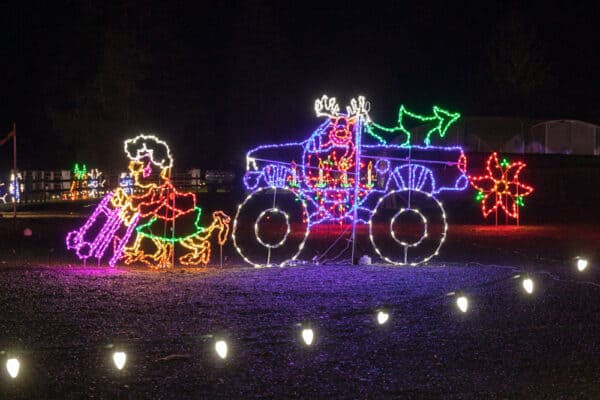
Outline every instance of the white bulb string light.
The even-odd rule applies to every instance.
[[[376,252],[382,259],[389,263],[397,265],[406,265],[415,266],[419,264],[425,263],[438,254],[438,252],[445,240],[448,227],[445,212],[442,203],[429,193],[414,189],[415,190],[394,190],[379,199],[374,209],[369,224],[369,237]],[[374,234],[374,219],[381,210],[386,199],[397,194],[401,195],[408,192],[409,202],[412,201],[413,193],[418,193],[433,205],[436,205],[442,218],[442,231],[440,237],[432,240],[438,241],[437,245],[434,245],[434,250],[428,254],[415,256],[415,259],[409,259],[409,250],[419,246],[426,238],[433,238],[428,233],[428,219],[417,209],[413,209],[409,206],[401,209],[390,219],[389,224],[390,235],[395,242],[399,245],[402,250],[403,259],[394,258],[395,252],[387,253],[382,250],[377,244],[376,236]],[[424,232],[418,241],[414,243],[408,243],[397,239],[393,227],[395,218],[408,210],[415,212],[420,217],[424,227]]]
[[[404,247],[418,247],[427,236],[427,220],[423,214],[417,209],[413,208],[401,208],[390,220],[389,227],[392,238],[399,244]],[[411,212],[417,214],[420,218],[422,222],[424,228],[423,233],[418,240],[411,243],[403,241],[397,237],[393,226],[397,219],[400,215]]]
[[[292,191],[284,188],[268,187],[255,189],[238,207],[235,217],[233,221],[232,238],[234,246],[244,261],[258,268],[263,267],[273,266],[272,257],[272,250],[282,248],[286,243],[291,231],[290,217],[288,213],[281,211],[281,207],[277,207],[277,191],[288,192],[296,196]],[[254,223],[254,240],[256,245],[261,246],[266,250],[266,257],[264,259],[255,259],[247,254],[247,250],[241,247],[239,241],[239,220],[244,208],[254,197],[269,191],[274,190],[272,206],[265,209],[260,212]],[[270,210],[276,210],[284,216],[286,223],[286,232],[282,240],[274,244],[269,244],[262,240],[257,233],[259,233],[258,223],[263,216],[267,214]],[[303,249],[309,234],[309,227],[307,223],[302,238],[296,249],[291,251],[291,256],[285,259],[280,265],[294,261]],[[305,201],[301,198],[296,197],[301,206],[302,217],[306,216],[307,208]]]
[[[275,207],[271,207],[262,211],[257,218],[254,225],[254,231],[257,239],[259,243],[265,247],[272,249],[280,247],[286,242],[287,238],[291,231],[291,227],[289,221],[289,214]],[[278,214],[283,215],[285,220],[286,226],[286,231],[284,235],[280,241],[273,244],[267,243],[263,241],[260,234],[260,230],[259,225],[263,218],[269,214]]]
[[[530,298],[535,291],[537,278],[542,276],[568,283],[582,283],[591,284],[596,287],[600,286],[592,282],[582,282],[560,279],[546,271],[521,272],[517,266],[471,263],[465,265],[473,265],[511,270],[511,273],[500,278],[464,287],[457,291],[421,297],[407,305],[406,300],[400,303],[380,305],[360,312],[350,310],[346,314],[337,312],[333,315],[313,315],[313,320],[321,321],[329,319],[338,321],[346,315],[354,319],[359,315],[364,315],[363,323],[367,323],[373,330],[380,330],[387,326],[392,329],[395,320],[391,317],[395,315],[410,316],[410,308],[420,306],[431,308],[433,302],[443,302],[459,319],[469,319],[470,312],[486,305],[477,294],[479,289],[511,281],[516,283],[518,289],[528,294],[522,296],[520,301]],[[319,331],[319,326],[312,323],[296,323],[294,331],[299,335],[294,339],[290,336],[286,336],[288,340],[294,340],[308,351],[313,347],[318,347]],[[215,335],[211,334],[201,335],[202,342],[206,342],[217,357],[215,361],[221,363],[229,357],[229,347],[227,342],[222,339],[215,341]],[[143,341],[148,344],[172,342],[180,347],[182,340],[197,344],[198,340],[198,333],[191,333],[179,332],[175,335]],[[91,350],[88,344],[68,345],[40,347],[26,353],[40,352],[77,349],[82,352]],[[111,351],[112,367],[121,370],[127,368],[128,358],[125,350],[117,351]],[[5,358],[6,367],[5,372],[18,382],[20,363],[19,358],[12,356]],[[403,326],[420,323],[420,319],[413,319],[402,317],[401,322]],[[130,341],[135,348],[136,339],[119,341],[122,349]],[[268,323],[268,326],[258,327],[272,334],[274,325]],[[115,345],[96,345],[98,351],[103,351]],[[252,334],[254,338],[257,332],[257,327],[253,327]],[[464,263],[456,263],[457,266],[465,267]],[[0,351],[0,355],[8,352]],[[243,339],[238,334],[238,340]],[[519,272],[516,276],[513,271]]]
[[[459,240],[455,238],[453,240],[469,246],[476,247],[480,249],[493,250],[520,256],[533,262],[538,262],[542,261],[546,263],[550,263],[561,267],[572,263],[574,268],[580,273],[584,272],[588,267],[590,262],[587,258],[578,256],[570,259],[562,259],[547,257],[542,257],[538,255],[533,256],[517,250],[512,250],[500,247],[488,246],[474,243],[464,240]],[[571,282],[579,284],[585,284],[600,287],[600,284],[590,281],[576,280],[565,280],[560,278],[554,273],[544,270],[535,272],[538,274],[542,274],[550,276],[554,281]],[[514,267],[495,264],[485,264],[477,262],[470,262],[466,264],[482,267],[504,268],[518,271],[518,269]],[[452,265],[454,263],[447,263],[448,265]],[[582,264],[586,266],[581,269]]]

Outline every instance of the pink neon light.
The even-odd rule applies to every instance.
[[[131,222],[128,226],[121,217],[119,210],[109,207],[113,195],[112,191],[104,197],[85,224],[80,229],[69,232],[66,238],[66,242],[67,248],[75,251],[80,260],[86,260],[92,256],[99,260],[103,257],[111,241],[114,241],[113,254],[109,262],[110,267],[114,266],[120,256],[136,225],[139,216],[136,214]],[[88,238],[92,233],[97,226],[99,228],[98,232],[94,237]],[[118,231],[124,229],[125,226],[125,231],[122,237],[117,236]],[[103,223],[99,218],[104,219]]]
[[[143,177],[146,178],[150,176],[152,172],[152,169],[151,162],[147,162],[149,163],[143,168]]]

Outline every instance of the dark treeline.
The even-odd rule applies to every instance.
[[[530,117],[577,118],[599,123],[598,73],[600,37],[594,27],[599,5],[545,6],[541,9],[513,4],[479,4],[470,8],[394,3],[358,8],[335,2],[297,5],[262,0],[243,2],[204,1],[187,4],[122,0],[107,5],[90,0],[28,5],[19,2],[3,6],[3,49],[0,121],[6,132],[12,120],[17,120],[21,168],[69,168],[75,161],[102,168],[118,168],[125,162],[120,142],[141,131],[158,133],[171,143],[178,167],[233,167],[243,163],[244,150],[254,144],[304,138],[318,123],[312,112],[313,99],[324,93],[337,96],[341,105],[357,94],[365,94],[372,102],[372,117],[383,122],[393,122],[400,102],[425,112],[435,103],[468,115],[521,115]],[[1,169],[9,162],[9,148],[0,147]]]

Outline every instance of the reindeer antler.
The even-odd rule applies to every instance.
[[[326,95],[322,95],[321,99],[315,99],[315,111],[317,116],[323,116],[331,118],[337,117],[339,113],[339,106],[335,97],[330,98]]]
[[[370,108],[370,104],[364,96],[358,96],[358,100],[354,98],[351,98],[350,105],[346,107],[347,111],[349,117],[355,116],[364,118],[364,120],[368,123],[372,122],[369,115]]]

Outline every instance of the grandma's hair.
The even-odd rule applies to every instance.
[[[126,140],[124,145],[124,149],[129,159],[137,161],[148,156],[153,164],[163,169],[172,167],[173,163],[173,159],[171,155],[170,150],[167,144],[153,135],[140,134],[134,138]]]

